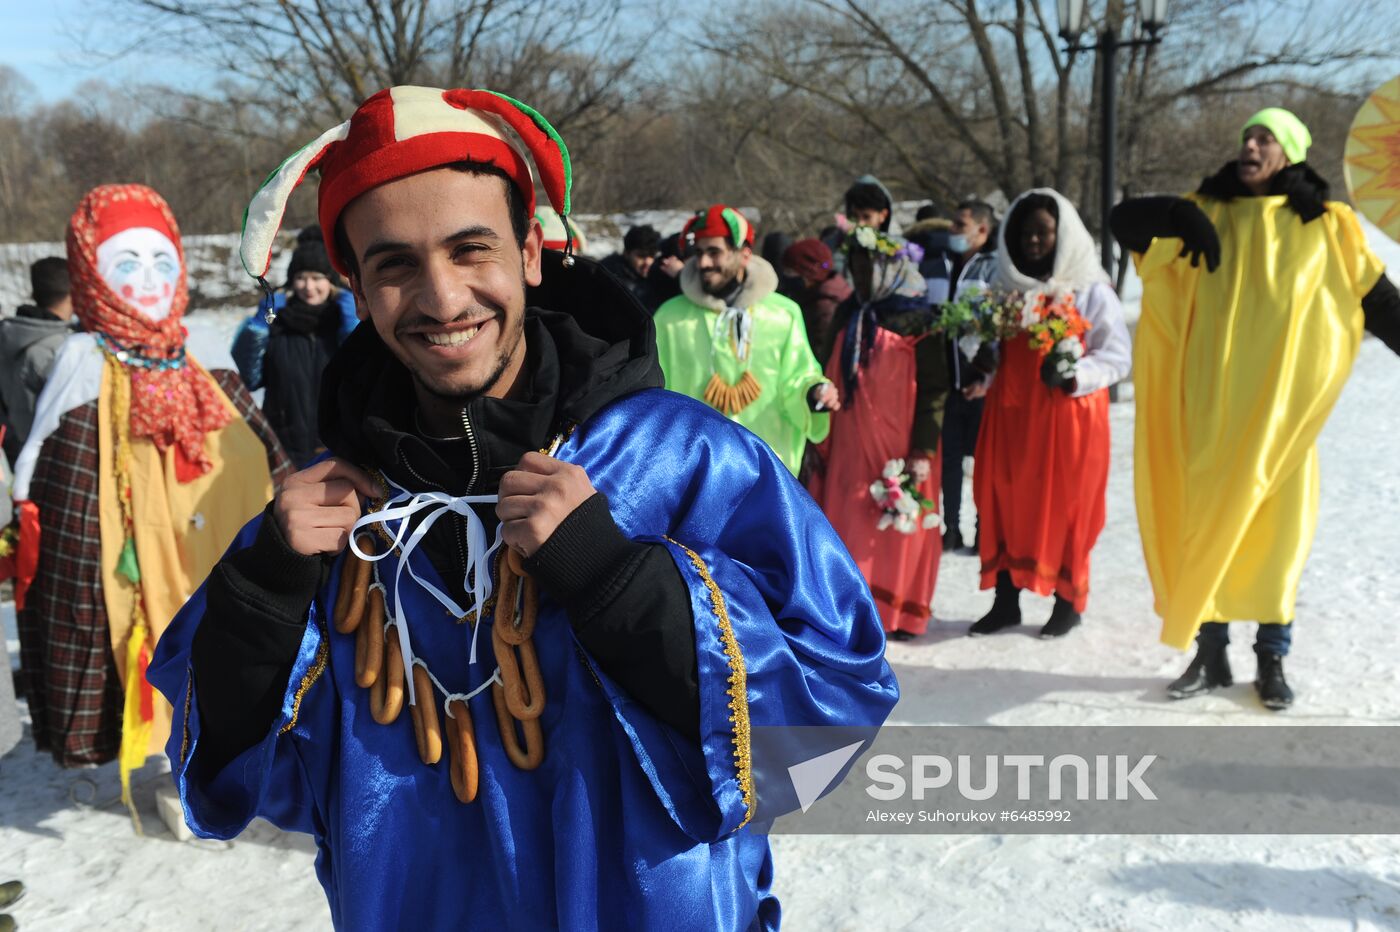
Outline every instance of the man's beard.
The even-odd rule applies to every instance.
[[[738,269],[720,269],[720,273],[724,276],[722,280],[716,281],[702,273],[700,280],[702,290],[712,296],[723,296],[733,289],[738,273]]]
[[[440,400],[463,405],[474,398],[487,393],[498,384],[511,360],[513,345],[510,351],[504,349],[497,355],[492,369],[487,378],[480,386],[462,389],[439,388],[421,377],[418,371],[411,369],[410,373],[415,383],[428,394]]]
[[[452,387],[434,383],[423,377],[415,367],[406,364],[413,381],[429,395],[446,402],[464,404],[474,398],[487,393],[497,386],[524,339],[524,309],[517,318],[517,326],[508,340],[503,333],[494,360],[487,376],[480,384],[467,387]],[[503,323],[506,315],[502,314],[497,319]]]

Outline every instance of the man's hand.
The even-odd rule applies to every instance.
[[[969,400],[974,400],[982,398],[986,396],[989,389],[986,380],[980,380],[962,389],[962,393],[965,398]]]
[[[677,257],[673,256],[667,256],[656,260],[662,272],[672,278],[677,277],[680,273],[684,266],[684,261]]]
[[[824,382],[812,387],[808,394],[808,405],[814,411],[838,411],[842,408],[839,392],[831,382]]]
[[[910,477],[916,485],[921,485],[928,480],[931,474],[932,462],[928,456],[921,452],[910,453],[907,464]]]
[[[353,524],[362,516],[359,496],[374,498],[383,492],[368,474],[345,460],[331,457],[293,475],[283,485],[274,500],[273,514],[283,538],[291,549],[302,555],[337,554],[346,547]]]
[[[502,523],[504,543],[523,557],[533,556],[550,537],[567,516],[597,492],[583,469],[537,452],[525,453],[515,470],[506,473],[501,479],[496,513]]]

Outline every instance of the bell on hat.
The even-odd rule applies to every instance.
[[[562,251],[569,255],[586,253],[587,243],[585,237],[573,221],[564,219],[552,207],[541,205],[535,209],[535,217],[541,224],[543,231],[543,244],[544,248]]]

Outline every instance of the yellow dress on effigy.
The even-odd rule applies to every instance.
[[[1319,496],[1318,436],[1351,370],[1364,332],[1361,299],[1378,282],[1384,267],[1369,248],[1356,216],[1348,206],[1330,201],[1323,215],[1305,225],[1284,196],[1246,197],[1225,201],[1190,195],[1216,226],[1222,249],[1221,266],[1212,274],[1180,257],[1181,240],[1158,238],[1136,261],[1143,288],[1142,312],[1135,341],[1135,489],[1142,541],[1164,643],[1186,650],[1203,621],[1245,620],[1275,623],[1292,621],[1298,585],[1316,527]]]

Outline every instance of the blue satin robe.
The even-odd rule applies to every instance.
[[[279,714],[265,737],[211,778],[199,768],[200,718],[189,666],[189,647],[204,610],[204,589],[195,594],[160,640],[148,678],[176,707],[168,751],[190,828],[201,837],[232,838],[255,816],[316,837],[317,871],[338,928],[776,929],[779,918],[768,839],[752,827],[779,814],[754,812],[748,729],[762,724],[879,726],[898,698],[877,612],[862,576],[820,510],[763,441],[699,402],[668,391],[648,390],[618,401],[578,427],[556,455],[585,469],[626,536],[666,544],[690,590],[698,666],[701,746],[657,720],[616,686],[579,646],[563,609],[543,592],[534,639],[546,685],[545,762],[534,772],[517,771],[502,751],[489,690],[471,700],[480,764],[480,792],[473,804],[460,804],[451,790],[447,759],[428,767],[418,758],[408,708],[387,727],[372,721],[367,692],[354,684],[354,637],[336,634],[328,622],[341,570],[315,599]],[[448,690],[466,693],[487,679],[495,666],[487,631],[481,633],[477,665],[467,663],[472,625],[458,622],[404,574],[404,603],[415,650]],[[437,576],[419,550],[409,559],[426,580]],[[257,533],[255,519],[232,545],[245,548]],[[392,557],[380,562],[381,577],[392,586]]]

